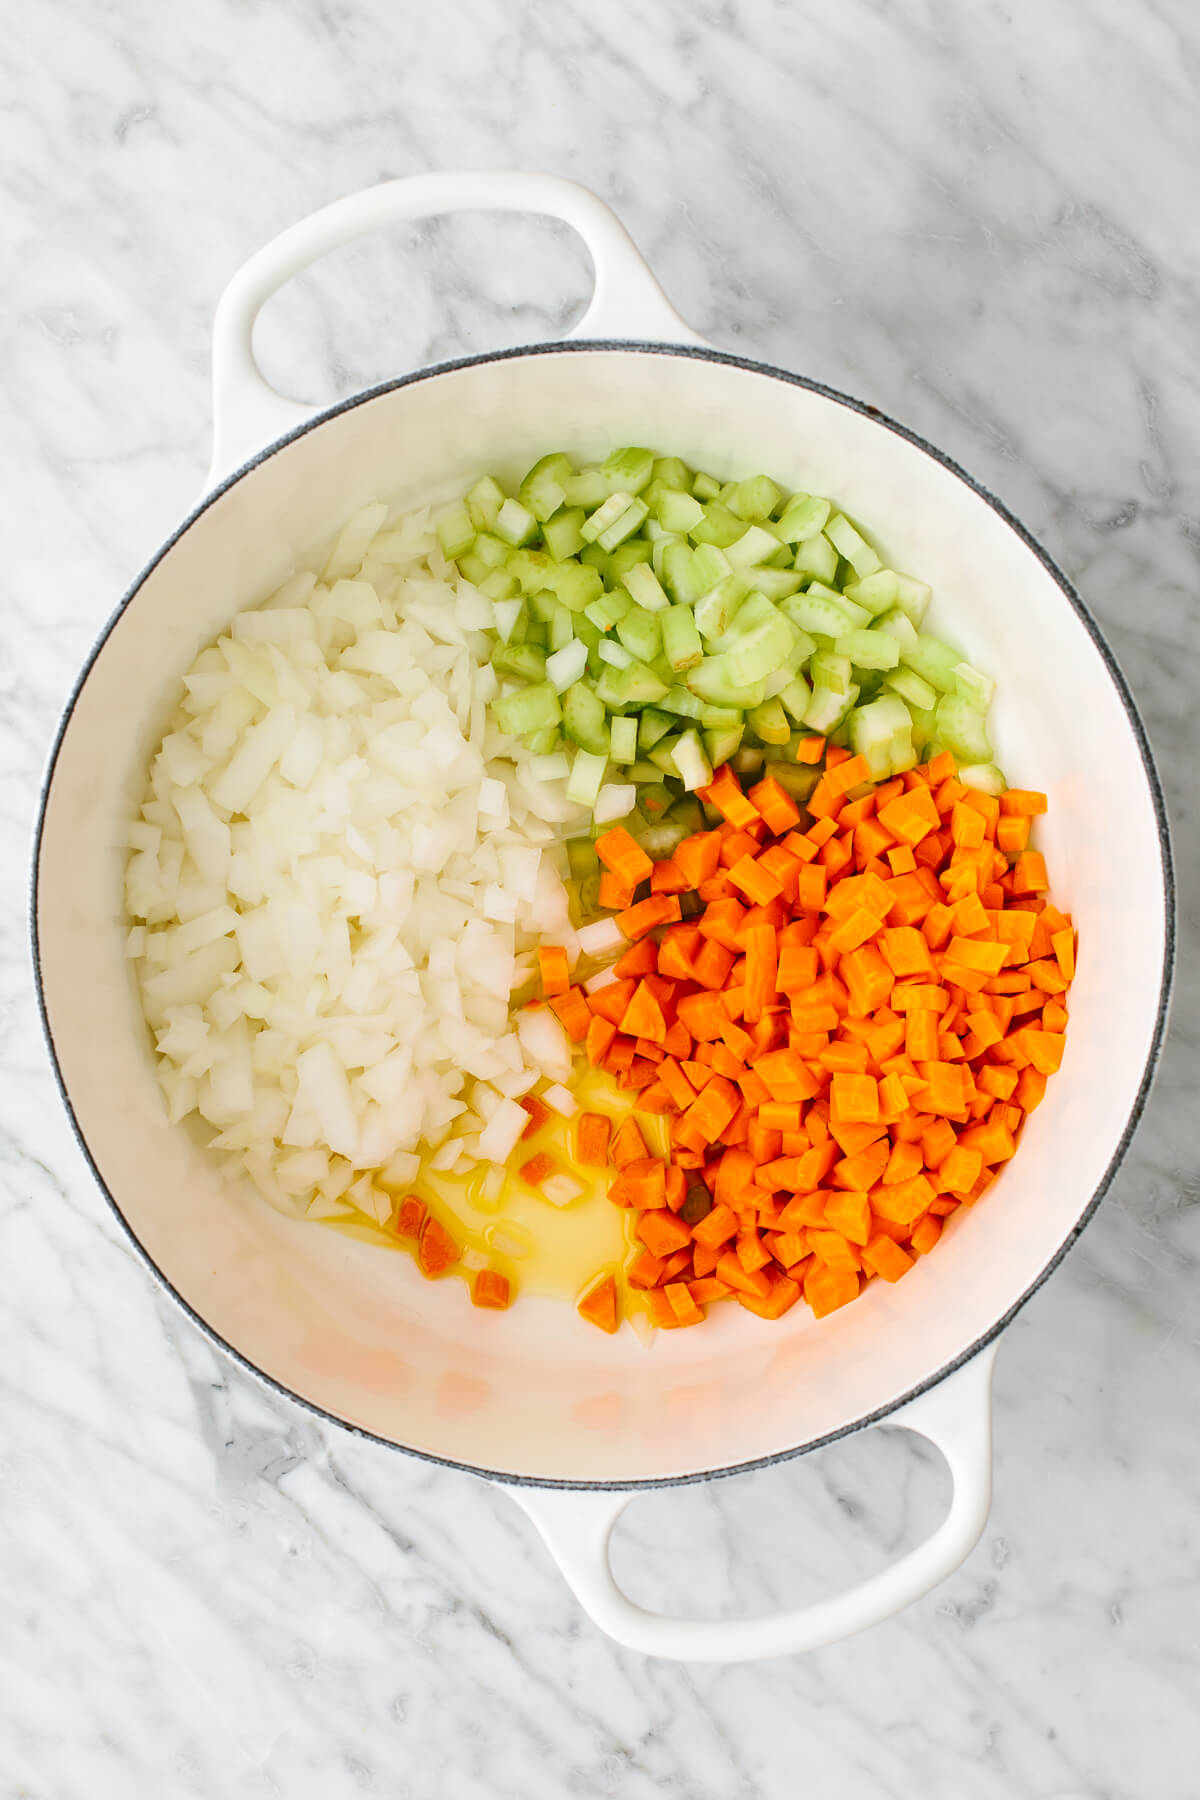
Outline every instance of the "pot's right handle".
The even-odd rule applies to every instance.
[[[582,237],[594,267],[592,302],[570,336],[692,343],[704,342],[675,313],[622,223],[597,196],[570,180],[539,173],[508,171],[460,171],[418,175],[386,182],[336,201],[285,230],[242,266],[224,291],[215,314],[213,357],[214,460],[207,484],[211,487],[261,447],[307,421],[318,410],[283,398],[264,380],[253,353],[252,334],[259,311],[274,292],[319,257],[360,236],[389,224],[472,210],[518,212],[554,216],[572,227]]]
[[[636,1492],[512,1487],[508,1491],[533,1520],[581,1606],[604,1632],[626,1647],[646,1655],[696,1662],[737,1663],[811,1650],[847,1638],[898,1613],[950,1575],[963,1562],[980,1537],[991,1507],[991,1376],[996,1352],[993,1344],[928,1392],[887,1416],[881,1423],[913,1430],[933,1441],[949,1465],[954,1485],[949,1513],[934,1534],[895,1564],[845,1592],[796,1611],[727,1621],[675,1618],[646,1611],[627,1598],[612,1576],[608,1546],[615,1525]]]

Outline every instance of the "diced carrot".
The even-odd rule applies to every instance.
[[[610,1334],[616,1333],[618,1325],[618,1305],[615,1277],[611,1274],[601,1276],[591,1285],[577,1303],[577,1310],[584,1319]]]
[[[664,1259],[691,1241],[693,1230],[677,1215],[664,1208],[642,1211],[639,1215],[635,1229],[638,1237],[653,1254]]]
[[[699,1305],[704,1305],[729,1296],[732,1291],[726,1283],[711,1274],[691,1280],[688,1284],[693,1300]]]
[[[879,1233],[866,1245],[862,1253],[864,1263],[874,1272],[890,1283],[897,1281],[913,1266],[913,1258],[889,1237]]]
[[[1012,871],[1012,891],[1015,896],[1045,892],[1049,886],[1044,858],[1039,851],[1025,850],[1018,855]]]
[[[658,955],[657,947],[652,940],[642,940],[625,951],[613,967],[618,978],[636,979],[657,971]]]
[[[622,911],[628,908],[633,902],[636,891],[635,885],[624,882],[616,875],[609,871],[603,871],[599,879],[597,898],[598,904],[601,908],[613,911]]]
[[[688,837],[676,846],[672,859],[685,878],[690,889],[695,890],[706,880],[714,875],[719,865],[721,839],[716,832],[702,832]]]
[[[440,1222],[431,1215],[426,1217],[421,1229],[418,1244],[418,1264],[423,1274],[428,1278],[437,1278],[458,1261],[460,1253],[457,1242]]]
[[[817,1318],[821,1318],[856,1298],[859,1292],[860,1276],[852,1269],[831,1268],[817,1259],[805,1273],[803,1284],[804,1297]]]
[[[395,1228],[398,1235],[418,1239],[427,1215],[426,1204],[416,1196],[409,1195],[402,1200],[398,1210]]]
[[[759,818],[757,808],[746,798],[729,764],[724,764],[717,770],[712,783],[698,791],[699,798],[714,807],[728,823],[738,828],[750,823]]]
[[[556,1172],[557,1166],[553,1157],[542,1151],[528,1160],[518,1171],[522,1180],[532,1187],[538,1187],[543,1181]]]
[[[576,1127],[576,1158],[579,1163],[588,1166],[603,1166],[607,1164],[612,1125],[611,1119],[603,1114],[584,1112],[579,1115]]]
[[[646,1157],[648,1153],[645,1141],[635,1119],[628,1116],[619,1127],[613,1139],[610,1153],[611,1161],[619,1168],[624,1169],[628,1164]]]
[[[472,1302],[476,1307],[494,1310],[506,1310],[510,1303],[510,1283],[506,1276],[492,1269],[479,1269],[474,1274],[472,1285]]]
[[[800,822],[800,810],[775,778],[768,776],[749,789],[749,798],[765,821],[770,831],[777,836],[781,836]]]
[[[821,761],[825,753],[826,741],[823,736],[811,735],[800,739],[796,749],[796,760],[801,763],[813,765]]]
[[[652,875],[653,861],[623,826],[616,826],[596,839],[594,847],[601,864],[626,884],[635,887]]]
[[[863,1192],[831,1192],[825,1204],[824,1218],[827,1225],[855,1245],[862,1246],[867,1243],[870,1233],[870,1220],[871,1210],[867,1193]]]
[[[666,1026],[661,1006],[644,978],[637,986],[619,1023],[619,1030],[626,1035],[645,1038],[657,1043],[665,1036]]]
[[[936,1244],[942,1233],[942,1218],[927,1214],[913,1227],[909,1240],[909,1248],[919,1255],[928,1254]]]
[[[617,917],[618,926],[626,937],[632,941],[642,936],[657,925],[677,921],[682,917],[678,895],[657,894],[619,913]]]
[[[522,1133],[522,1139],[530,1137],[545,1125],[551,1115],[550,1110],[537,1095],[528,1094],[521,1097],[518,1103],[529,1115],[529,1121]]]
[[[771,1282],[768,1294],[764,1297],[745,1292],[738,1292],[733,1296],[743,1308],[765,1319],[774,1320],[784,1315],[799,1299],[802,1291],[800,1284],[785,1275],[776,1275]]]
[[[563,1025],[573,1042],[585,1042],[592,1017],[587,1001],[581,989],[577,987],[570,987],[564,994],[551,996],[547,1003]]]
[[[864,1073],[835,1072],[832,1077],[831,1090],[831,1123],[834,1118],[844,1122],[856,1121],[870,1123],[877,1120],[879,1111],[879,1095],[878,1084],[874,1077]],[[866,1047],[862,1046],[862,1055],[866,1057]]]
[[[745,1269],[735,1250],[725,1250],[716,1265],[716,1274],[732,1289],[739,1293],[752,1295],[761,1299],[767,1298],[771,1291],[770,1279],[761,1268],[751,1271]]]
[[[1017,817],[1028,817],[1046,813],[1048,805],[1047,796],[1043,793],[1029,790],[1010,789],[999,797],[999,811],[1002,816]]]

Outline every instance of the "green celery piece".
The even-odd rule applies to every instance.
[[[562,482],[566,504],[571,508],[579,507],[590,513],[601,505],[611,492],[610,485],[600,470],[593,466],[581,470],[575,474],[564,478]]]
[[[638,780],[646,785],[639,786],[638,806],[645,819],[654,825],[659,824],[669,812],[673,803],[673,796],[662,779],[663,771],[651,761],[633,766],[644,771]],[[638,841],[643,842],[643,833],[638,831]]]
[[[747,729],[751,731],[763,742],[770,745],[783,745],[789,742],[791,728],[784,710],[778,698],[765,700],[763,704],[748,711],[745,722]]]
[[[641,712],[638,723],[638,732],[639,748],[647,752],[663,737],[674,728],[672,720],[661,711],[648,707]]]
[[[544,623],[528,617],[524,638],[525,642],[539,645],[545,648],[548,643],[548,632]]]
[[[803,721],[810,731],[829,734],[853,706],[858,697],[858,689],[853,683],[844,695],[819,685],[814,685],[812,700]]]
[[[985,713],[995,692],[995,681],[964,661],[955,668],[955,693]]]
[[[760,524],[750,524],[739,538],[725,548],[733,568],[751,568],[759,563],[763,563],[776,554],[780,547],[778,538]]]
[[[638,748],[638,718],[631,716],[614,716],[610,721],[610,754],[613,761],[625,764],[632,764],[637,760]]]
[[[457,559],[457,566],[462,577],[478,587],[494,570],[479,556],[472,551],[467,551]]]
[[[601,532],[596,540],[602,549],[611,552],[633,535],[641,526],[648,516],[648,509],[640,498],[632,499],[614,522]]]
[[[747,684],[736,684],[730,674],[728,655],[707,656],[701,663],[687,673],[686,684],[690,691],[712,704],[743,710],[762,703],[766,695],[762,680]]]
[[[729,508],[738,517],[748,522],[755,522],[768,519],[782,498],[781,491],[769,477],[761,474],[739,481],[735,486],[729,500]]]
[[[781,539],[788,544],[799,543],[815,536],[821,532],[831,512],[830,502],[820,497],[797,493],[791,496],[785,505],[778,521],[778,529]]]
[[[673,757],[676,768],[683,781],[685,790],[691,792],[708,785],[713,779],[713,768],[699,733],[693,728],[688,728],[674,744]]]
[[[653,481],[665,488],[672,488],[682,492],[690,492],[693,475],[687,465],[678,458],[668,457],[655,460],[653,471]]]
[[[600,541],[603,534],[618,522],[633,504],[633,496],[622,490],[610,493],[600,506],[589,515],[581,529],[585,542],[590,544]],[[602,545],[602,549],[612,549],[612,545]]]
[[[790,567],[780,568],[768,565],[759,565],[749,572],[753,578],[755,587],[774,601],[779,601],[797,592],[803,584],[804,576]]]
[[[575,557],[584,545],[581,528],[586,516],[581,506],[562,510],[543,523],[542,536],[549,552],[559,563]]]
[[[987,733],[986,720],[982,710],[955,694],[946,693],[939,701],[936,710],[936,732],[958,761],[973,764],[989,763],[992,759],[992,747]]]
[[[740,607],[750,591],[748,576],[731,573],[696,601],[694,611],[697,627],[702,637],[710,646],[730,629]]]
[[[663,775],[674,778],[679,778],[679,771],[674,759],[673,750],[679,739],[680,734],[665,737],[648,752],[648,759],[658,770]]]
[[[477,530],[494,531],[497,518],[505,499],[504,491],[492,477],[484,476],[471,488],[466,496],[465,503],[470,517]]]
[[[662,703],[662,711],[699,721],[708,706],[707,702],[682,685],[676,684],[671,688]]]
[[[897,603],[908,616],[914,625],[919,628],[923,620],[933,592],[929,585],[906,575],[897,574],[898,592]]]
[[[856,708],[849,716],[850,744],[855,753],[865,756],[874,781],[887,780],[897,771],[893,766],[898,749],[901,761],[906,752],[911,753],[911,718],[904,702],[898,694],[889,693],[866,705]]]
[[[546,552],[524,547],[510,550],[505,566],[510,574],[516,577],[523,592],[527,595],[551,586],[550,571],[557,566]]]
[[[871,626],[872,616],[868,609],[851,600],[841,593],[817,581],[812,581],[806,591],[809,596],[835,601],[850,620],[849,630]]]
[[[894,571],[881,569],[863,580],[846,584],[842,590],[845,597],[863,606],[874,616],[883,615],[898,604],[899,581]]]
[[[638,562],[624,572],[622,579],[627,590],[635,602],[645,610],[651,612],[662,611],[669,607],[670,602],[651,566],[645,562]]]
[[[542,648],[527,641],[517,644],[509,644],[496,650],[492,656],[492,665],[498,675],[515,677],[530,682],[545,681],[546,651]]]
[[[550,650],[555,651],[560,650],[575,639],[574,616],[560,604],[556,603],[554,612],[548,623]],[[583,649],[586,655],[586,644]]]
[[[695,552],[685,543],[681,541],[667,544],[663,556],[660,580],[671,600],[677,603],[692,604],[702,592],[694,567]]]
[[[510,546],[493,533],[481,531],[477,534],[473,547],[473,552],[492,568],[502,568],[506,566],[513,552]]]
[[[660,525],[665,529],[675,534],[685,535],[704,519],[704,506],[691,495],[667,488],[659,496],[655,505],[655,514]]]
[[[609,578],[610,555],[597,544],[586,542],[578,558],[580,565],[595,569],[600,575],[605,586],[613,585]]]
[[[849,658],[856,667],[874,670],[888,670],[898,666],[900,659],[900,646],[887,632],[857,629],[838,638],[835,643],[836,654]]]
[[[789,684],[780,691],[777,697],[784,709],[797,724],[801,724],[812,697],[812,688],[803,675],[795,674]]]
[[[569,878],[578,881],[599,873],[600,865],[593,840],[587,837],[577,836],[565,840],[565,848],[567,853]]]
[[[881,560],[874,550],[844,515],[834,514],[825,525],[824,534],[843,558],[851,564],[859,581],[877,572],[882,566]]]
[[[932,713],[936,707],[939,692],[913,670],[906,667],[900,667],[891,671],[885,676],[884,687],[897,693],[910,706]]]
[[[601,633],[609,632],[634,605],[627,591],[619,588],[602,594],[584,609],[584,617]]]
[[[518,549],[528,544],[538,535],[538,523],[533,514],[518,500],[510,498],[503,502],[495,522],[495,533],[505,541]]]
[[[691,565],[699,595],[703,595],[733,574],[733,567],[720,547],[702,542],[694,550]]]
[[[705,729],[702,734],[704,745],[709,760],[714,770],[729,761],[737,753],[742,742],[744,729],[743,724]],[[694,829],[702,829],[701,825]]]
[[[878,632],[886,633],[894,638],[900,647],[902,653],[917,648],[918,636],[917,631],[910,618],[899,606],[895,606],[875,619],[872,629]]]
[[[626,576],[637,566],[651,567],[653,546],[643,538],[630,538],[618,546],[610,555],[607,573],[607,584],[612,587],[627,585]]]
[[[607,759],[605,755],[591,753],[584,749],[577,749],[566,788],[566,798],[575,804],[589,807],[594,805],[607,770]]]
[[[655,784],[660,782],[661,773],[653,763],[640,759],[628,767],[628,779],[639,785],[639,804],[644,804],[645,791],[644,784]],[[665,787],[663,790],[669,803],[670,796]]]
[[[580,614],[601,597],[604,587],[603,581],[598,571],[574,560],[555,563],[548,560],[542,572],[542,584],[553,593],[561,604],[574,614]]]
[[[800,572],[810,575],[824,582],[832,582],[836,578],[838,563],[838,552],[822,532],[800,543],[793,561],[793,567]]]
[[[957,769],[957,777],[964,785],[997,797],[1007,789],[1007,781],[1002,771],[992,762],[978,764],[964,764]]]
[[[779,610],[794,626],[808,633],[836,639],[856,627],[856,621],[849,608],[839,597],[818,593],[805,592],[787,597],[779,603]]]
[[[569,687],[560,697],[563,733],[573,742],[583,749],[598,755],[608,755],[610,742],[607,710],[596,691],[587,681],[581,680]]]
[[[528,616],[525,603],[521,598],[510,597],[492,602],[496,621],[496,629],[502,641],[506,643],[523,643],[528,622]]]
[[[795,640],[793,628],[782,614],[776,613],[773,619],[757,627],[723,653],[730,677],[735,686],[746,686],[761,682],[787,659],[793,648]]]
[[[619,671],[606,668],[605,677],[608,688],[615,696],[614,704],[620,707],[655,703],[664,699],[671,684],[660,679],[653,669],[640,660],[635,660],[625,669]]]
[[[732,622],[723,635],[712,639],[712,647],[719,652],[731,648],[761,626],[770,623],[780,616],[779,611],[771,601],[757,589],[751,589],[739,606]]]
[[[509,600],[518,590],[518,582],[504,569],[492,569],[476,584],[480,592],[493,602]]]
[[[926,709],[920,708],[908,702],[908,708],[912,722],[914,742],[927,752],[936,735],[936,708]]]
[[[708,502],[714,499],[720,493],[721,485],[715,478],[704,472],[697,472],[693,478],[691,486],[692,493],[703,502]]]
[[[687,607],[670,607],[661,614],[661,635],[664,654],[672,669],[677,672],[684,671],[702,661],[703,650],[693,614]]]
[[[554,752],[560,743],[560,736],[557,726],[548,725],[532,733],[526,734],[523,740],[533,755],[545,755]]]
[[[539,623],[548,624],[562,608],[555,594],[548,587],[534,592],[527,598],[530,618]]]
[[[637,447],[626,447],[612,451],[602,466],[602,473],[616,490],[622,490],[631,495],[638,495],[650,482],[654,474],[655,460],[653,451]]]
[[[520,501],[540,524],[549,519],[564,505],[565,493],[562,482],[573,473],[571,461],[564,453],[551,453],[542,457],[528,472],[520,484],[518,495]]]
[[[689,535],[696,544],[707,543],[719,548],[725,548],[745,535],[746,524],[726,507],[714,500],[707,503],[703,519],[690,530]]]
[[[632,655],[643,662],[649,663],[658,655],[661,644],[661,629],[659,621],[667,615],[648,612],[635,604],[616,624],[616,634],[619,640]]]
[[[955,669],[964,661],[961,653],[938,638],[919,632],[916,648],[902,651],[901,660],[934,687],[947,695],[956,691]],[[971,761],[990,761],[989,755],[970,757]]]
[[[454,560],[471,550],[476,536],[476,529],[465,505],[460,503],[438,521],[436,531],[444,556],[449,560]]]
[[[562,711],[558,697],[550,683],[540,682],[494,702],[493,711],[498,727],[509,736],[521,736],[539,731],[548,726],[557,727],[562,719]]]
[[[840,694],[846,694],[852,682],[852,669],[850,657],[835,651],[821,650],[812,656],[809,667],[809,675],[813,686],[820,686]]]
[[[804,733],[794,731],[790,736],[787,757],[778,761],[767,758],[762,773],[776,780],[788,795],[798,803],[804,804],[814,790],[820,777],[820,769],[814,765],[798,764],[795,760],[796,751]]]

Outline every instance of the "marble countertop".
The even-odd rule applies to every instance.
[[[1195,1089],[1200,648],[1200,250],[1192,189],[1200,148],[1200,24],[1185,0],[1010,0],[1005,4],[712,0],[522,9],[487,0],[427,8],[378,0],[13,5],[0,41],[3,621],[0,631],[0,1057],[0,1794],[30,1800],[385,1796],[780,1800],[802,1790],[832,1800],[1195,1800],[1200,1482],[1195,1281],[1200,1260]],[[193,502],[207,462],[209,322],[219,289],[245,255],[314,205],[389,175],[452,166],[538,167],[580,178],[616,204],[684,316],[720,344],[794,368],[873,401],[943,447],[1008,502],[1076,581],[1107,629],[1149,723],[1172,807],[1182,894],[1182,952],[1171,1039],[1150,1107],[1121,1175],[1078,1247],[1007,1333],[996,1370],[996,1504],[983,1541],[953,1580],[889,1626],[806,1658],[731,1670],[645,1662],[617,1650],[583,1619],[521,1514],[485,1485],[352,1439],[266,1392],[219,1355],[155,1287],[117,1229],[72,1143],[47,1071],[29,990],[25,944],[26,842],[43,755],[74,672],[120,590]],[[449,353],[559,334],[582,310],[588,270],[578,242],[546,221],[465,217],[341,251],[273,303],[262,321],[262,358],[283,387],[320,400]],[[639,1501],[617,1545],[622,1574],[648,1604],[686,1606],[701,1565],[709,1598],[731,1613],[823,1591],[877,1566],[929,1529],[946,1497],[938,1462],[903,1435],[874,1432],[772,1472]]]

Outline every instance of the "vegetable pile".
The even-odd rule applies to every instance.
[[[1061,1062],[1075,949],[1071,920],[1047,902],[1044,858],[1028,846],[1030,819],[1046,809],[1045,795],[1010,789],[997,798],[963,784],[948,752],[884,784],[873,784],[866,758],[829,747],[803,830],[800,809],[773,777],[744,790],[726,765],[700,797],[721,815],[717,827],[682,840],[671,857],[654,863],[621,827],[597,840],[599,857],[641,894],[617,921],[631,943],[604,981],[551,993],[547,1001],[592,1063],[612,1071],[643,1112],[671,1118],[670,1158],[653,1158],[632,1119],[613,1140],[611,1201],[634,1212],[641,1251],[628,1273],[660,1327],[699,1324],[708,1302],[727,1297],[772,1320],[804,1297],[818,1318],[853,1300],[872,1274],[895,1282],[938,1242],[944,1217],[976,1201],[1015,1150],[1018,1131]],[[614,1330],[616,1294],[603,1282],[580,1303],[585,1318]],[[682,896],[696,895],[703,908],[684,921]]]

